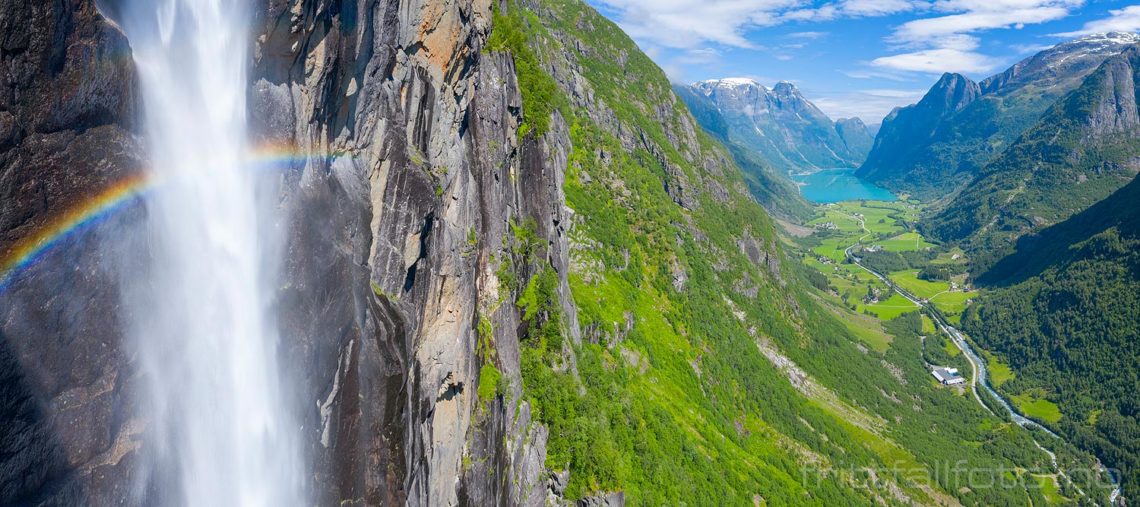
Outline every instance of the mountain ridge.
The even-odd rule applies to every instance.
[[[863,177],[896,191],[906,192],[925,200],[934,201],[965,186],[1022,134],[1036,122],[1055,101],[1074,89],[1107,58],[1122,51],[1130,44],[1140,41],[1140,35],[1125,33],[1093,34],[1064,42],[1024,59],[1003,72],[976,83],[963,76],[953,77],[971,89],[972,99],[956,108],[916,108],[918,104],[894,110],[884,121],[873,149],[857,173]],[[922,99],[945,91],[947,74],[943,76]],[[914,133],[909,129],[922,127]]]
[[[770,89],[750,78],[722,78],[700,81],[687,86],[712,101],[729,125],[729,138],[760,153],[773,167],[782,172],[809,172],[840,167],[855,167],[865,158],[870,134],[864,124],[861,132],[850,121],[846,125],[846,139],[839,131],[838,124],[805,97],[792,82],[779,81]]]
[[[1075,89],[1052,105],[1041,118],[1004,152],[982,170],[978,177],[937,214],[922,221],[923,228],[944,241],[965,242],[967,249],[974,253],[976,273],[985,270],[1011,249],[1018,236],[1064,220],[1103,199],[1132,180],[1140,169],[1140,113],[1136,110],[1140,65],[1140,44],[1107,59]]]

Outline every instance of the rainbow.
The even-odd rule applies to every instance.
[[[6,290],[18,274],[32,265],[54,247],[137,202],[141,201],[161,185],[150,171],[144,171],[139,174],[122,179],[60,213],[37,227],[5,250],[0,250],[0,292]],[[347,152],[328,153],[299,151],[293,145],[265,144],[251,150],[247,163],[255,171],[282,170],[303,165],[311,159],[332,156],[352,156]]]
[[[28,267],[53,247],[70,237],[88,228],[140,199],[148,191],[149,179],[146,174],[138,174],[120,180],[87,199],[69,208],[41,225],[33,232],[18,240],[5,251],[0,251],[0,291],[6,289],[18,272]]]

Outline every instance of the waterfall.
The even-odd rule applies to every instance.
[[[296,411],[290,406],[290,389],[278,363],[279,336],[272,308],[278,250],[273,207],[259,204],[271,191],[250,168],[246,109],[247,73],[250,43],[248,2],[233,0],[127,0],[117,8],[120,23],[128,36],[140,78],[147,139],[155,189],[146,206],[147,259],[124,283],[132,336],[146,392],[139,394],[147,425],[139,492],[145,503],[200,506],[245,505],[281,506],[303,503],[305,477]]]

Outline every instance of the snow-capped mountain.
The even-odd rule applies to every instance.
[[[783,171],[800,172],[830,168],[858,166],[864,159],[871,143],[871,133],[861,121],[844,120],[841,128],[802,94],[791,82],[780,82],[770,89],[749,78],[723,78],[698,82],[690,86],[697,95],[707,98],[716,108],[727,123],[728,136],[737,142],[756,150],[774,167]]]
[[[976,83],[963,75],[945,74],[919,103],[897,109],[885,118],[871,151],[858,173],[861,177],[923,199],[937,199],[971,182],[991,160],[1010,146],[1059,99],[1078,87],[1109,58],[1140,42],[1140,34],[1113,32],[1090,35],[1058,44],[1023,60],[1003,72]]]

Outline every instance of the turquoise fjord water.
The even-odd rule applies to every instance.
[[[793,180],[799,184],[802,194],[807,200],[817,203],[830,203],[853,200],[871,200],[892,201],[898,198],[889,191],[876,185],[866,182],[855,176],[855,168],[837,168],[824,170],[805,175],[792,175]]]

